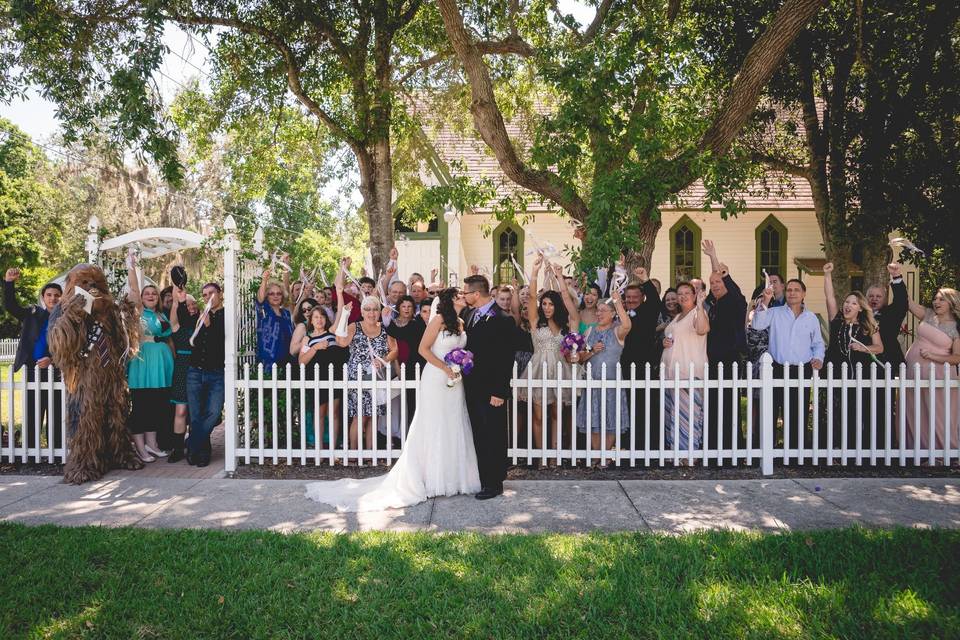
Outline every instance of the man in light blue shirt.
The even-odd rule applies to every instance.
[[[773,371],[776,378],[784,378],[784,365],[803,365],[803,377],[808,380],[812,375],[812,371],[821,369],[825,352],[825,348],[819,322],[815,314],[805,308],[804,299],[806,288],[802,281],[794,279],[787,281],[785,289],[785,306],[768,308],[773,296],[772,286],[763,292],[764,309],[756,311],[751,326],[757,330],[770,329],[768,352],[774,360]],[[798,406],[795,395],[791,396],[789,416],[784,413],[784,426],[789,425],[784,434],[785,446],[797,446],[800,429],[808,410],[810,397],[809,387],[804,387],[802,406]],[[784,388],[775,388],[773,417],[775,425],[784,408]],[[791,368],[790,373],[795,377],[797,369]]]

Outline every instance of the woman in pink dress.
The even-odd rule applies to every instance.
[[[710,327],[708,315],[703,306],[707,291],[702,290],[698,293],[692,284],[684,282],[676,286],[679,305],[679,312],[665,328],[661,362],[664,366],[662,380],[675,380],[677,364],[681,381],[689,379],[691,362],[695,379],[702,378],[707,359],[707,337]],[[678,405],[676,409],[678,416],[678,450],[688,449],[688,439],[692,437],[694,450],[701,448],[704,418],[702,391],[695,391],[693,399],[693,415],[690,415],[690,390],[681,388],[678,394],[668,388],[664,394],[664,442],[667,449],[674,448],[674,404]]]
[[[955,381],[960,373],[957,366],[960,362],[960,336],[957,323],[960,318],[960,294],[956,289],[940,288],[934,297],[932,310],[911,300],[909,304],[910,312],[921,321],[917,328],[915,341],[906,355],[906,377],[912,380],[915,374],[915,365],[920,364],[920,379],[929,379],[931,362],[934,366],[934,380],[944,380],[944,362],[951,367],[950,377]],[[929,417],[931,406],[929,389],[922,389],[918,395],[908,387],[900,406],[901,410],[906,412],[906,443],[908,448],[914,448],[915,437],[919,434],[919,443],[922,450],[929,449]],[[943,388],[935,389],[934,421],[935,431],[935,448],[942,449],[945,444],[946,428],[950,425],[950,448],[955,449],[960,443],[960,395],[956,390],[950,391],[950,415],[946,416],[946,397]],[[914,424],[915,400],[920,403],[920,420],[918,424]]]

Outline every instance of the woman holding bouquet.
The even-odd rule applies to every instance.
[[[447,355],[456,350],[464,350],[467,338],[459,313],[465,306],[462,294],[454,287],[440,292],[432,305],[430,318],[419,347],[419,353],[427,362],[421,377],[421,401],[418,405],[401,455],[388,474],[363,480],[345,479],[332,482],[318,482],[307,485],[306,496],[316,501],[334,506],[340,511],[369,511],[406,507],[435,496],[477,493],[481,488],[476,455],[461,376],[468,375],[468,366],[458,373],[444,360]],[[462,355],[469,358],[469,352],[464,351]]]
[[[560,411],[564,399],[558,396],[555,386],[559,371],[559,379],[571,379],[571,366],[564,360],[561,350],[561,344],[565,335],[571,332],[570,326],[578,327],[580,320],[579,311],[566,286],[560,286],[560,292],[550,290],[543,293],[538,304],[536,299],[538,275],[544,260],[542,253],[536,258],[529,287],[528,318],[530,324],[534,351],[528,366],[528,374],[534,382],[529,394],[531,398],[524,398],[526,388],[521,388],[520,398],[532,402],[534,447],[538,449],[544,446],[543,412],[545,405],[555,405],[555,411],[548,412],[550,438],[548,447],[558,446],[556,412]],[[559,265],[553,265],[557,282],[564,283],[562,270]],[[545,395],[537,382],[547,379],[548,388]],[[565,402],[571,402],[568,397]]]
[[[591,379],[615,379],[618,363],[624,347],[624,341],[632,326],[631,319],[622,302],[619,290],[613,287],[611,299],[597,303],[597,325],[589,330],[586,336],[586,350],[578,353],[568,353],[567,359],[585,365],[589,362]],[[608,389],[603,392],[606,396],[606,414],[602,413],[603,403],[600,391],[591,392],[589,407],[584,393],[577,407],[577,422],[581,433],[587,433],[587,409],[591,412],[590,418],[592,449],[601,450],[601,438],[605,435],[605,448],[610,451],[615,443],[617,429],[624,433],[629,427],[629,404],[626,390],[620,390],[621,411],[618,425],[616,418],[616,390]]]

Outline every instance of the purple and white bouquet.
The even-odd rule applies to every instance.
[[[460,348],[456,348],[448,352],[444,357],[444,362],[457,374],[456,379],[447,379],[447,386],[452,388],[462,377],[462,375],[469,375],[474,365],[473,359],[474,355],[471,351]]]
[[[586,349],[586,343],[583,335],[576,332],[570,332],[562,338],[560,349],[565,356],[569,355],[573,361],[578,361],[578,352]]]

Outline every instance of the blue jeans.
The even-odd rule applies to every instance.
[[[188,439],[187,446],[191,455],[210,455],[210,433],[219,422],[224,403],[225,388],[223,371],[212,372],[190,367],[187,374],[187,395],[190,418],[190,435]]]

